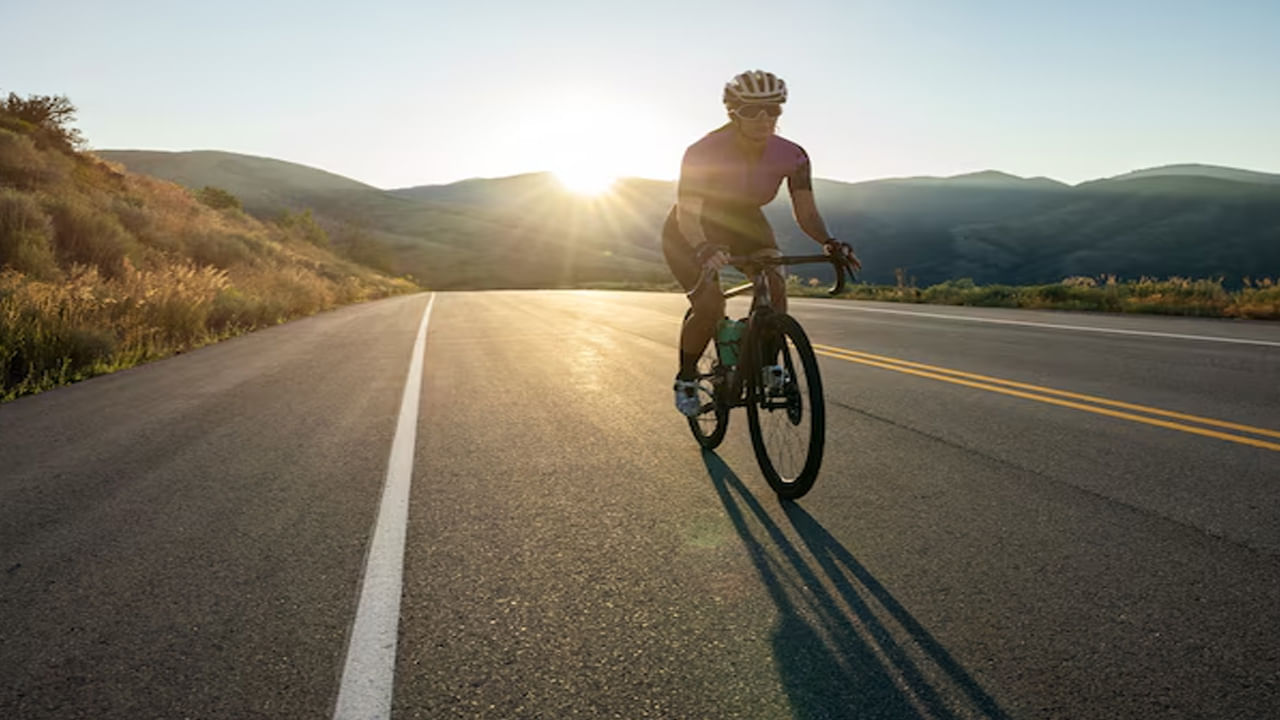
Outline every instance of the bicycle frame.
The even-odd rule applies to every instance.
[[[740,347],[746,352],[739,352],[739,363],[728,371],[723,379],[727,392],[725,397],[729,408],[744,407],[750,400],[749,393],[743,392],[746,377],[755,373],[760,360],[755,357],[756,336],[761,326],[761,319],[773,311],[769,267],[824,262],[832,264],[836,272],[836,284],[827,293],[831,295],[838,295],[845,287],[846,271],[851,275],[852,271],[838,256],[825,255],[764,257],[732,256],[728,260],[733,266],[751,269],[750,281],[722,291],[725,300],[752,291],[753,295],[747,318],[747,329],[740,341]],[[699,283],[688,293],[690,297],[701,289],[703,283],[709,280],[712,273],[704,270]],[[723,372],[724,366],[716,366]]]

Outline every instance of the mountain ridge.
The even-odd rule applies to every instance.
[[[1182,163],[1069,185],[1047,178],[1025,178],[992,169],[946,177],[895,178],[855,182],[816,178],[815,193],[831,234],[854,242],[867,269],[862,278],[871,282],[894,283],[897,271],[926,285],[964,276],[986,283],[1038,284],[1078,275],[1240,277],[1280,276],[1280,183],[1264,172]],[[611,194],[592,199],[565,192],[551,173],[541,172],[385,190],[361,184],[359,189],[327,190],[315,178],[279,183],[275,177],[222,174],[223,180],[244,185],[222,188],[244,198],[246,210],[261,214],[310,207],[323,222],[364,226],[403,255],[414,255],[412,273],[437,287],[552,286],[602,280],[670,281],[657,241],[661,225],[674,200],[675,182],[634,178],[620,179]],[[795,226],[786,192],[765,208],[784,251],[808,251],[813,245]],[[505,254],[527,254],[516,269],[496,270]],[[175,174],[154,155],[155,172]],[[293,164],[289,171],[308,175],[309,167]],[[121,157],[108,150],[99,152],[109,161]],[[246,172],[254,163],[231,163]]]
[[[1270,173],[1231,167],[1205,164],[1187,163],[1160,166],[1135,170],[1119,175],[1099,180],[1118,181],[1167,176],[1190,176],[1208,177],[1227,180],[1267,184],[1280,184],[1280,174]]]
[[[1026,177],[991,168],[950,175],[898,176],[855,181],[821,177],[824,182],[852,185],[883,182],[1038,183],[1062,187],[1074,187],[1104,181],[1117,181],[1169,175],[1191,175],[1265,184],[1280,184],[1280,174],[1204,163],[1175,163],[1138,169],[1115,175],[1089,179],[1072,184],[1045,176]],[[300,163],[265,156],[210,149],[171,151],[121,148],[97,150],[93,153],[107,160],[131,166],[146,167],[148,158],[180,158],[184,156],[260,162],[267,165],[297,169],[330,177],[359,189],[396,193],[423,188],[441,188],[461,185],[539,177],[555,180],[552,171],[532,171],[503,176],[477,176],[440,183],[429,183],[400,187],[383,188],[330,171]],[[623,176],[620,180],[664,183],[673,181],[637,176]]]

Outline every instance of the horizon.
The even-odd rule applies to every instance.
[[[8,70],[0,91],[29,95],[66,95],[79,110],[76,124],[93,147],[179,152],[197,148],[282,159],[388,189],[551,171],[559,176],[676,178],[683,149],[725,120],[718,93],[732,74],[757,67],[777,72],[792,89],[778,132],[808,149],[816,176],[849,183],[916,177],[950,177],[989,170],[1072,185],[1154,167],[1198,163],[1280,175],[1280,95],[1269,91],[1280,53],[1268,30],[1280,25],[1280,5],[1243,0],[1227,12],[1184,0],[1084,1],[1067,7],[1033,7],[1007,0],[961,8],[938,0],[838,3],[804,0],[785,9],[744,1],[687,7],[672,0],[604,7],[574,0],[478,7],[428,6],[394,0],[359,6],[321,0],[304,11],[232,1],[218,6],[179,7],[138,1],[112,5],[73,0],[70,5],[33,4],[0,8],[0,22],[19,31],[0,48],[0,66]]]
[[[1130,173],[1171,168],[1204,167],[1280,177],[1280,173],[1243,167],[1219,165],[1199,162],[1175,162],[1150,167],[1134,168],[1106,177],[1089,178],[1073,183],[1045,175],[1025,176],[990,167],[943,176],[937,175],[893,176],[854,180],[816,175],[813,179],[843,184],[856,184],[893,181],[916,180],[948,180],[989,173],[1005,175],[1022,180],[1048,180],[1070,187],[1074,187],[1085,183],[1116,178]],[[441,182],[421,183],[391,187],[382,187],[358,178],[328,169],[281,158],[205,148],[186,150],[162,150],[147,148],[90,148],[91,153],[107,152],[190,153],[218,153],[281,162],[323,172],[366,185],[377,190],[388,192],[426,187],[440,187],[474,181],[494,181],[526,176],[541,175],[556,176],[556,171],[548,169],[522,171],[508,175],[476,176],[458,178]],[[676,178],[658,178],[633,175],[617,176],[616,181],[635,180],[657,182],[675,182]]]

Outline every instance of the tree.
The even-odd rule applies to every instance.
[[[31,95],[24,99],[11,91],[8,96],[0,105],[0,114],[19,120],[37,129],[37,141],[45,140],[64,150],[73,151],[83,146],[84,140],[78,129],[71,126],[76,114],[77,110],[66,96],[53,96]]]

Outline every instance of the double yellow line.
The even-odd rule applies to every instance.
[[[1248,436],[1252,435],[1280,439],[1280,431],[1246,425],[1083,394],[955,370],[821,344],[813,344],[816,354],[880,368],[1079,410],[1280,452],[1280,443]],[[1231,433],[1211,428],[1235,431]]]

